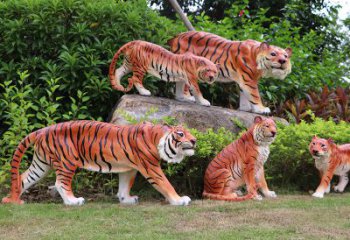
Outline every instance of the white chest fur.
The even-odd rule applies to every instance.
[[[330,157],[314,157],[315,163],[315,165],[318,170],[322,170],[323,171],[327,169],[328,167],[328,158]]]
[[[258,160],[264,164],[267,160],[270,152],[270,150],[269,146],[259,146],[258,149],[259,154],[258,156]]]

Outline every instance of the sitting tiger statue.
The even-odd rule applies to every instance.
[[[264,174],[264,165],[269,155],[269,145],[274,141],[277,131],[275,123],[272,118],[264,119],[258,115],[254,120],[254,124],[238,139],[224,148],[209,164],[206,170],[204,178],[204,186],[203,197],[215,200],[237,201],[241,201],[249,199],[254,199],[261,200],[262,196],[258,194],[257,190],[260,189],[264,196],[273,198],[277,196],[274,191],[270,191],[267,185]],[[246,196],[239,196],[240,188],[246,184],[247,192]]]
[[[346,144],[337,146],[332,139],[325,139],[314,136],[309,146],[309,150],[311,154],[315,161],[315,167],[319,170],[321,181],[318,187],[312,197],[323,198],[324,194],[330,192],[330,184],[334,174],[339,176],[339,183],[334,187],[334,191],[339,192],[343,192],[349,181],[348,174],[350,167],[350,144]]]
[[[146,73],[148,73],[165,81],[177,83],[176,90],[176,99],[181,100],[186,100],[183,95],[183,85],[187,84],[193,92],[194,100],[200,104],[206,106],[210,106],[210,102],[203,98],[203,97],[198,84],[198,80],[211,84],[215,81],[218,75],[218,67],[213,63],[205,58],[196,56],[190,53],[178,55],[179,54],[174,54],[159,46],[148,42],[137,40],[128,43],[122,46],[115,54],[109,68],[109,76],[112,87],[117,90],[125,92],[130,91],[134,84],[140,94],[147,96],[151,95],[150,91],[144,88],[142,81]],[[128,80],[129,83],[126,89],[120,83],[122,77],[131,72],[133,74]],[[116,63],[120,54],[124,54],[124,60],[122,66],[115,70]]]
[[[231,41],[210,33],[193,31],[189,31],[178,35],[167,42],[173,53],[181,53],[190,52],[196,55],[205,57],[215,63],[220,63],[219,76],[216,82],[236,82],[240,88],[240,98],[239,109],[243,111],[250,111],[256,113],[270,113],[270,109],[262,104],[258,88],[258,82],[261,77],[270,77],[280,79],[284,79],[291,71],[290,57],[292,56],[292,48],[282,49],[276,46],[270,45],[265,42],[260,42],[252,40],[238,41]],[[190,94],[186,85],[183,94],[189,98]]]
[[[22,140],[15,151],[11,163],[11,191],[9,196],[2,199],[2,203],[13,203],[22,204],[20,197],[26,190],[41,179],[53,168],[56,174],[56,181],[55,186],[66,205],[82,205],[85,201],[83,197],[76,198],[73,193],[71,185],[75,171],[79,168],[105,173],[119,173],[119,189],[117,195],[121,203],[134,204],[138,202],[138,197],[129,194],[138,171],[173,205],[188,205],[191,200],[186,196],[180,197],[165,176],[160,166],[160,160],[178,163],[186,156],[194,155],[196,140],[187,130],[180,126],[156,125],[148,123],[126,126],[119,126],[114,124],[83,120],[61,123],[44,128],[31,133]],[[21,176],[19,172],[20,162],[27,148],[34,143],[34,153],[33,160],[29,168]]]

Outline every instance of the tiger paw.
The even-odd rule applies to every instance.
[[[73,197],[69,198],[68,198],[64,200],[64,204],[66,205],[73,206],[79,206],[84,204],[85,203],[85,199],[81,197],[77,198]]]
[[[336,192],[341,193],[345,190],[343,189],[342,189],[338,186],[334,186],[334,191]]]
[[[181,206],[179,205],[186,206],[191,202],[191,199],[187,196],[183,196],[176,200],[171,200],[169,201],[171,205],[176,205]]]
[[[253,199],[256,200],[260,201],[264,199],[263,198],[260,194],[258,194],[254,196]]]
[[[273,191],[269,191],[265,193],[264,192],[264,196],[270,198],[276,198],[277,196],[277,194]]]
[[[131,204],[129,205],[137,204],[138,202],[138,196],[130,196],[128,197],[119,197],[119,200],[121,204]]]
[[[140,95],[147,96],[151,96],[151,92],[148,90],[144,88],[139,88],[138,90]]]
[[[316,192],[311,195],[314,197],[319,198],[323,198],[324,196],[324,194],[320,192]]]
[[[195,97],[190,95],[189,96],[183,95],[185,96],[179,97],[174,98],[179,101],[188,102],[195,102]]]
[[[200,105],[206,106],[210,106],[211,105],[209,101],[205,99],[202,99],[198,101]]]
[[[265,114],[266,115],[271,113],[271,112],[270,108],[266,107],[253,105],[252,108],[252,112],[261,114]]]

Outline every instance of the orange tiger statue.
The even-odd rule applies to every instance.
[[[284,79],[291,71],[291,66],[290,59],[292,52],[291,48],[282,49],[276,46],[269,45],[265,42],[260,42],[252,40],[238,41],[231,41],[210,33],[193,31],[189,31],[178,35],[167,42],[173,53],[182,53],[189,52],[205,57],[215,63],[220,63],[218,82],[237,82],[240,88],[240,100],[239,109],[243,111],[248,111],[265,114],[270,113],[270,109],[262,104],[258,88],[258,80],[263,77],[271,77],[279,79]],[[184,95],[189,97],[188,87],[184,87]]]
[[[204,188],[203,197],[215,200],[240,201],[251,199],[262,200],[262,196],[258,194],[257,190],[260,189],[264,196],[273,198],[277,196],[274,191],[270,191],[267,185],[264,174],[264,164],[267,160],[270,151],[269,146],[274,140],[277,132],[275,121],[271,118],[264,119],[258,115],[254,120],[254,124],[238,139],[224,148],[209,164],[204,177]],[[247,192],[246,196],[239,196],[240,188],[246,184]]]
[[[319,198],[323,198],[324,194],[330,192],[330,182],[334,175],[339,176],[339,183],[334,187],[334,191],[339,192],[343,192],[349,181],[348,174],[350,167],[350,144],[346,144],[337,146],[332,139],[324,139],[314,136],[309,146],[309,150],[311,154],[315,161],[315,167],[319,170],[321,181],[318,187],[315,192],[312,196]]]
[[[115,54],[109,68],[109,76],[112,87],[117,90],[126,92],[130,91],[134,84],[140,94],[147,96],[151,95],[150,91],[144,88],[142,81],[146,73],[148,73],[165,81],[177,83],[176,94],[176,99],[181,100],[186,100],[183,95],[183,85],[188,84],[195,98],[190,100],[197,101],[200,105],[210,106],[210,102],[203,98],[203,97],[198,84],[198,80],[211,84],[215,81],[218,75],[218,67],[210,61],[205,58],[196,56],[190,53],[182,54],[174,54],[159,46],[148,42],[137,40],[128,43],[122,46]],[[127,88],[124,88],[120,83],[122,77],[131,72],[133,74],[128,80],[129,83]],[[124,60],[122,66],[115,70],[116,64],[120,54],[124,54]]]
[[[119,173],[119,189],[117,195],[121,203],[134,204],[138,202],[138,197],[128,195],[138,171],[173,205],[188,205],[191,200],[186,196],[180,197],[165,176],[160,166],[160,160],[177,163],[182,161],[183,157],[194,155],[196,140],[187,130],[180,126],[172,127],[165,125],[155,125],[148,123],[126,126],[120,126],[112,124],[93,121],[73,121],[56,124],[31,133],[22,140],[15,151],[11,164],[11,191],[9,196],[2,199],[2,203],[13,203],[22,204],[23,202],[20,198],[21,194],[41,179],[53,168],[56,174],[56,181],[55,186],[66,205],[82,205],[85,201],[83,197],[75,198],[71,186],[73,177],[77,168],[81,168],[104,173]],[[34,143],[34,153],[33,160],[28,170],[20,175],[19,170],[21,160],[28,147]]]

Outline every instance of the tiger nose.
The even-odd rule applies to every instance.
[[[212,82],[214,79],[214,77],[212,76],[209,77],[210,82]]]
[[[313,150],[313,154],[315,155],[319,153],[318,152],[317,150]]]
[[[193,139],[189,141],[193,144],[193,147],[196,143],[196,139]]]
[[[272,136],[274,137],[276,134],[276,132],[275,131],[271,131]]]
[[[284,59],[280,59],[277,61],[281,64],[283,64],[287,61]]]

